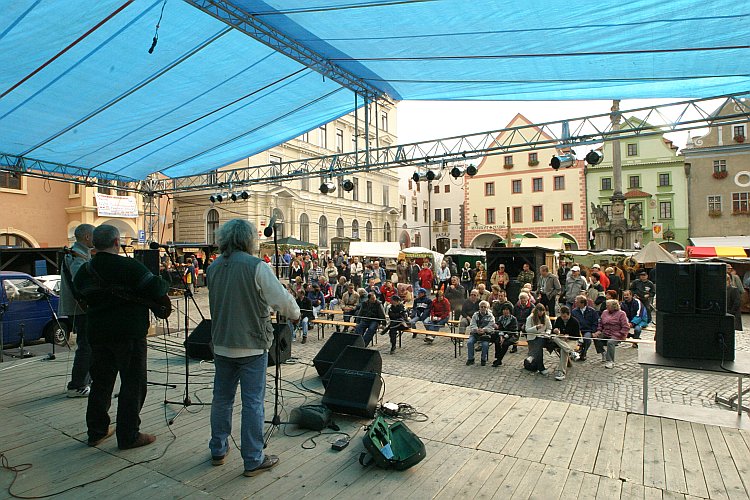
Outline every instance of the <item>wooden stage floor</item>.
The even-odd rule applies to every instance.
[[[85,446],[85,399],[66,399],[63,388],[70,368],[69,354],[63,353],[54,361],[13,362],[0,365],[0,449],[9,466],[32,465],[18,472],[11,489],[15,495],[40,496],[61,492],[54,498],[136,498],[140,500],[175,498],[364,498],[377,495],[389,498],[639,498],[748,498],[750,491],[750,434],[746,431],[478,390],[422,380],[385,375],[385,401],[408,403],[429,416],[428,421],[407,423],[426,443],[427,458],[408,471],[397,472],[361,467],[357,461],[361,449],[362,421],[337,417],[338,426],[355,437],[349,447],[338,453],[329,448],[335,435],[321,435],[312,449],[311,432],[299,435],[294,425],[272,437],[267,451],[281,456],[279,466],[254,478],[243,477],[239,451],[233,447],[225,466],[211,467],[207,445],[209,434],[209,407],[192,406],[169,425],[180,405],[164,405],[165,389],[152,385],[142,415],[142,430],[159,436],[155,445],[136,450],[118,451],[114,437],[95,449]],[[320,397],[301,388],[301,379],[310,389],[322,389],[313,368],[305,364],[283,365],[283,404],[286,411],[305,403],[316,403]],[[179,357],[149,350],[149,380],[165,383],[169,366],[169,382],[179,382],[178,389],[167,389],[167,398],[182,400],[184,366]],[[190,393],[193,401],[210,401],[213,366],[192,361]],[[0,498],[6,498],[15,473],[0,469]],[[273,415],[272,368],[268,380],[266,416]],[[239,408],[235,409],[235,437],[239,443]]]

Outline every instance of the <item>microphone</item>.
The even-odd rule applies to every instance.
[[[273,235],[274,227],[276,223],[276,217],[277,216],[273,215],[270,221],[268,226],[264,229],[264,236],[266,237],[270,237]]]
[[[166,245],[160,244],[157,242],[153,241],[149,244],[149,248],[153,250],[157,249],[161,249],[160,248],[168,251],[169,249],[170,248]]]
[[[150,54],[154,54],[153,53],[158,41],[158,37],[156,36],[154,36],[152,42],[152,44],[148,50],[149,55]]]

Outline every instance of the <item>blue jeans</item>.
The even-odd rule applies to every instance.
[[[427,330],[434,331],[438,331],[440,327],[446,325],[449,318],[450,317],[446,317],[446,318],[434,321],[431,318],[426,320],[424,323]]]
[[[429,317],[426,313],[423,317],[423,315],[412,316],[414,317],[409,318],[410,327],[412,328],[416,328],[416,324],[418,321],[422,321],[424,325],[426,325]]]
[[[591,345],[592,341],[592,332],[583,332],[582,335],[583,339],[578,341],[583,346],[580,353],[582,357],[585,357],[587,352]]]
[[[355,333],[362,335],[366,346],[368,346],[372,340],[377,330],[379,324],[379,320],[374,320],[366,321],[362,319],[355,329]]]
[[[298,324],[297,327],[301,328],[303,338],[306,338],[308,334],[309,324],[309,317],[303,317]],[[289,327],[292,333],[292,338],[296,340],[296,329],[295,325],[290,322]]]
[[[474,347],[476,342],[481,342],[481,361],[487,361],[488,357],[489,341],[481,341],[474,335],[470,335],[467,344],[467,348],[468,360],[473,361],[475,355],[475,351]]]
[[[214,360],[215,370],[213,397],[211,409],[211,436],[209,447],[212,456],[219,457],[226,455],[229,446],[228,439],[231,433],[233,408],[238,382],[241,387],[242,412],[241,431],[241,452],[245,470],[251,470],[262,464],[264,460],[263,446],[264,404],[268,352],[261,355],[238,358],[232,358],[216,355]]]

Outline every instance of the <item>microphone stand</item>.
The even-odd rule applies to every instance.
[[[4,317],[7,306],[5,303],[0,303],[0,363],[4,362],[4,342],[3,321]]]
[[[189,358],[186,350],[184,355],[185,363],[185,389],[183,401],[164,400],[164,404],[178,404],[182,405],[174,417],[169,420],[167,424],[172,425],[182,412],[190,406],[208,406],[212,403],[197,402],[193,402],[190,397],[189,384]],[[187,342],[189,326],[189,300],[191,298],[203,322],[205,318],[187,284],[184,279],[182,282],[183,286],[185,314],[184,324],[185,338]],[[167,250],[167,254],[173,268],[177,269],[176,263],[171,253]]]

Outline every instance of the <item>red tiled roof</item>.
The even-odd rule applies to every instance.
[[[638,189],[634,189],[625,193],[624,196],[627,199],[632,198],[651,197],[652,195],[646,192],[642,191]]]

